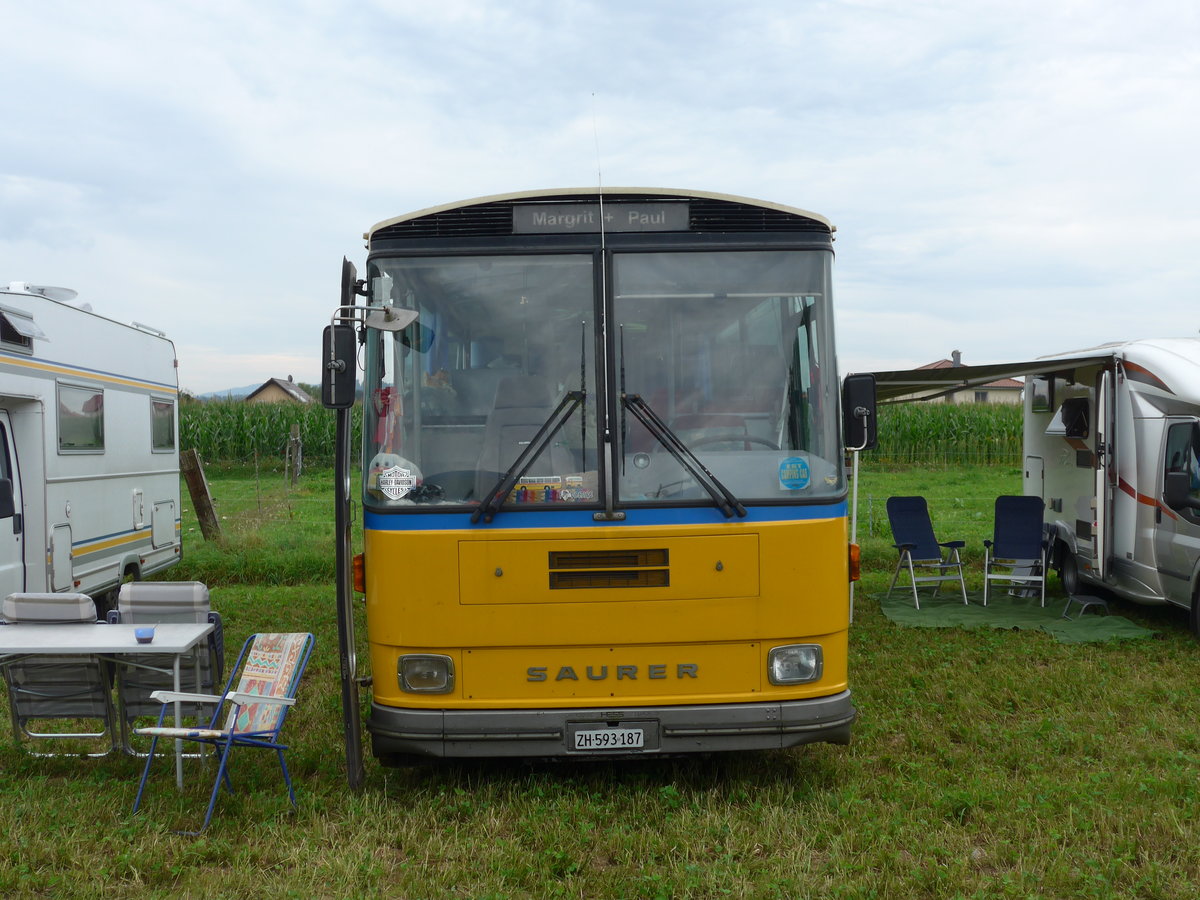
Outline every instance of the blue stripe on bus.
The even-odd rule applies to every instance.
[[[364,514],[364,528],[375,531],[442,530],[611,527],[681,525],[698,525],[815,520],[847,517],[849,503],[841,501],[824,505],[747,507],[747,517],[726,519],[715,507],[626,509],[624,521],[598,521],[593,518],[593,510],[506,511],[497,513],[490,524],[470,522],[471,512],[437,514],[383,514],[366,510]]]

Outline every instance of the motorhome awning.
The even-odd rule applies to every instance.
[[[1112,351],[1102,352],[1098,349],[1075,354],[1066,354],[1015,362],[941,368],[877,371],[872,373],[876,381],[879,402],[901,402],[936,399],[962,390],[974,388],[997,380],[1066,371],[1083,366],[1099,364],[1112,358]]]

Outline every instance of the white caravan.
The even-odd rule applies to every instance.
[[[1025,452],[1024,493],[1043,497],[1053,562],[1068,593],[1086,592],[1088,584],[1103,587],[1124,598],[1147,604],[1169,603],[1190,609],[1192,628],[1200,636],[1200,612],[1197,608],[1197,575],[1200,570],[1200,337],[1122,342],[1038,361],[1043,372],[1029,377],[1025,400],[1024,441]]]
[[[14,592],[82,592],[93,596],[101,609],[110,604],[122,581],[138,579],[176,563],[181,556],[177,370],[173,343],[160,333],[141,325],[124,325],[72,303],[75,291],[15,283],[0,288],[0,598]]]
[[[1200,637],[1200,338],[1173,338],[1123,342],[1021,362],[931,370],[875,372],[881,400],[929,399],[1005,377],[1027,375],[1024,403],[1024,494],[1042,497],[1052,562],[1067,593],[1079,594],[1094,586],[1143,604],[1173,604],[1190,610],[1191,628]]]

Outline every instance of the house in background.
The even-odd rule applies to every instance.
[[[1019,404],[1023,399],[1024,381],[1017,379],[1005,378],[955,392],[936,398],[933,402],[946,402],[956,404],[980,403]],[[917,367],[922,370],[954,368],[962,366],[961,351],[953,350],[951,359],[945,359]]]
[[[313,402],[312,397],[294,382],[290,374],[286,380],[275,378],[270,379],[245,397],[245,403],[272,403],[289,402],[307,404]]]

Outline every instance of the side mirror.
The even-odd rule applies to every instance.
[[[853,450],[873,449],[877,444],[877,419],[876,384],[874,375],[868,374],[849,375],[843,380],[842,395],[843,425],[844,443],[847,448]]]
[[[1170,508],[1177,511],[1187,509],[1200,509],[1200,500],[1191,495],[1191,476],[1185,472],[1172,472],[1165,475],[1164,490],[1164,502]]]
[[[0,479],[0,519],[12,518],[16,513],[13,487],[11,479]]]
[[[357,384],[357,338],[355,328],[350,325],[330,325],[325,328],[323,334],[321,363],[322,371],[321,400],[324,406],[333,409],[345,409],[353,407]]]

